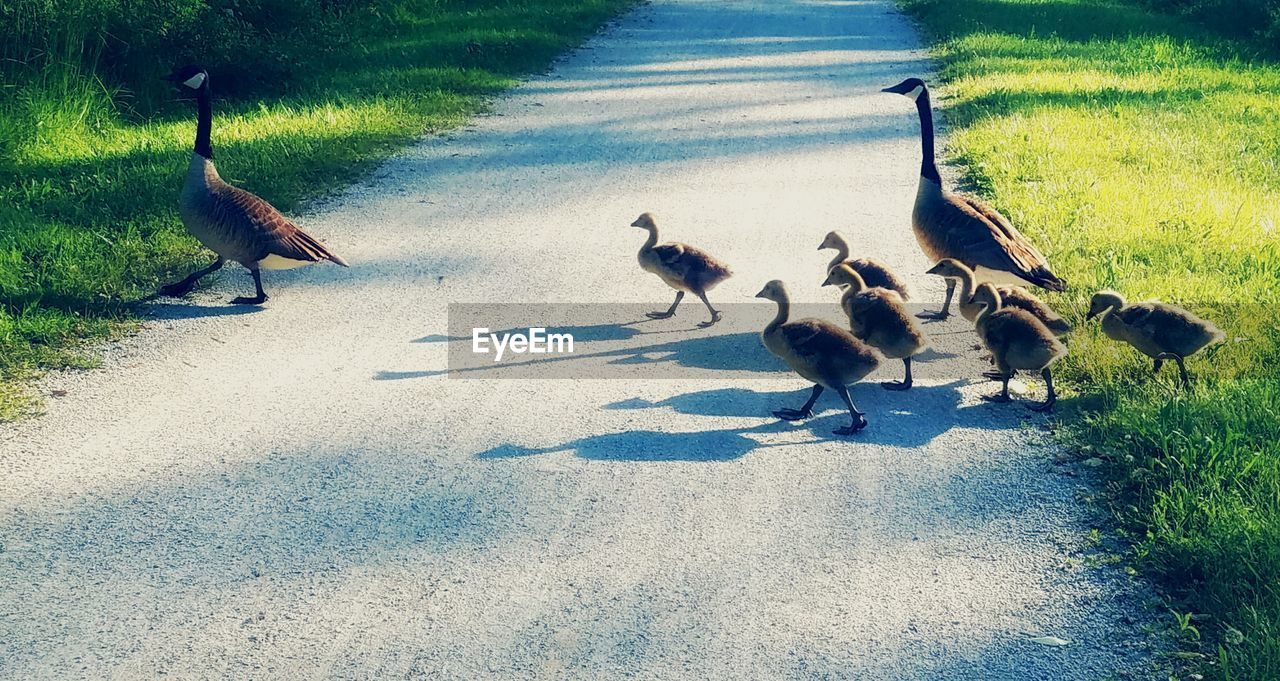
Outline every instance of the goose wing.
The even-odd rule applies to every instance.
[[[1222,338],[1223,334],[1217,327],[1183,308],[1173,305],[1155,302],[1145,302],[1127,306],[1114,313],[1130,330],[1154,341],[1164,349],[1180,354],[1190,354],[1209,343]]]
[[[803,319],[783,325],[782,332],[789,347],[799,357],[810,361],[847,355],[857,356],[870,355],[870,350],[856,339],[850,332],[826,321],[815,319]]]
[[[328,260],[345,267],[347,263],[317,240],[296,225],[263,199],[245,190],[225,184],[221,191],[214,193],[211,212],[216,220],[232,227],[229,231],[237,235],[248,246],[260,254],[259,260],[275,255],[291,260],[303,262],[314,262]]]
[[[686,244],[674,242],[655,246],[653,251],[661,261],[662,266],[688,284],[700,287],[709,287],[731,275],[730,269],[705,251]]]
[[[1051,272],[1047,260],[1005,217],[988,204],[975,197],[954,194],[946,197],[952,208],[949,228],[944,230],[944,238],[953,253],[963,254],[962,260],[973,266],[981,266],[994,270],[1009,272],[1031,283],[1053,291],[1064,291],[1067,285]]]

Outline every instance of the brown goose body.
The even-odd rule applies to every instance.
[[[1009,401],[1008,382],[1016,370],[1040,371],[1045,380],[1049,393],[1045,402],[1035,408],[1039,410],[1050,409],[1056,400],[1050,369],[1052,364],[1067,354],[1067,349],[1052,332],[1032,314],[1022,309],[1002,307],[1002,301],[996,287],[987,281],[979,285],[973,297],[981,307],[975,326],[979,336],[995,362],[997,374],[1003,381],[1003,389],[995,401]]]
[[[837,252],[827,266],[828,273],[840,265],[848,265],[861,276],[867,287],[888,289],[897,292],[903,301],[909,301],[911,297],[910,290],[905,281],[886,264],[876,259],[870,258],[849,259],[850,247],[846,238],[838,232],[832,230],[820,245],[818,250],[835,249]]]
[[[808,318],[783,323],[762,332],[762,342],[768,350],[783,360],[795,372],[810,381],[830,389],[851,385],[861,380],[878,366],[879,360],[871,347],[857,339],[851,332],[825,320]]]
[[[658,276],[669,286],[677,291],[675,300],[667,311],[647,313],[649,318],[661,319],[673,316],[685,293],[690,292],[699,297],[711,314],[710,320],[699,325],[703,327],[713,325],[721,319],[721,313],[713,308],[705,294],[733,274],[729,267],[703,250],[681,243],[657,244],[658,234],[655,217],[647,212],[642,214],[630,226],[644,228],[649,235],[636,256],[642,269]]]
[[[1182,360],[1224,340],[1225,334],[1214,324],[1179,306],[1156,301],[1128,304],[1120,294],[1113,291],[1103,291],[1093,295],[1087,318],[1102,315],[1101,324],[1105,335],[1115,340],[1127,343],[1155,361],[1155,367],[1158,371],[1164,359],[1174,359],[1178,363],[1184,384],[1189,380]]]
[[[947,258],[958,260],[974,271],[979,281],[1016,285],[1029,284],[1053,291],[1064,291],[1067,284],[1053,274],[1045,257],[998,211],[977,198],[951,193],[942,188],[941,183],[921,176],[912,213],[913,232],[924,254],[934,262]]]
[[[220,178],[212,159],[193,153],[180,201],[180,214],[185,225],[195,238],[223,259],[240,263],[250,269],[288,269],[326,260],[345,267],[346,262],[296,225],[263,199],[247,191],[228,184]]]
[[[887,358],[903,360],[904,366],[904,379],[900,382],[881,383],[884,388],[894,390],[908,390],[912,385],[912,357],[925,349],[928,340],[913,316],[909,314],[901,297],[896,291],[878,287],[869,287],[857,271],[849,265],[841,264],[832,269],[823,285],[843,285],[847,287],[841,298],[841,307],[849,320],[850,329],[854,336],[872,346]]]
[[[874,349],[856,338],[851,332],[824,320],[816,319],[789,320],[790,300],[782,281],[769,281],[756,296],[777,302],[777,314],[761,333],[762,342],[769,351],[780,358],[796,373],[815,384],[809,400],[799,410],[783,409],[774,412],[780,419],[799,420],[811,415],[813,405],[825,388],[838,392],[848,408],[852,419],[850,426],[834,431],[841,436],[851,434],[866,426],[866,419],[853,403],[847,387],[861,380],[877,368],[880,359]]]
[[[998,285],[997,290],[1000,294],[1003,307],[1022,309],[1030,313],[1038,319],[1057,336],[1062,337],[1071,331],[1072,326],[1043,301],[1025,288],[1020,286]],[[960,295],[958,307],[963,318],[971,322],[975,321],[982,307],[973,301],[972,297],[978,283],[975,273],[962,263],[954,259],[943,259],[927,272],[958,281]]]
[[[638,254],[638,260],[642,269],[658,276],[669,286],[675,290],[696,293],[709,291],[732,275],[732,270],[705,251],[682,243],[672,242],[643,247]]]
[[[926,336],[906,309],[900,296],[894,291],[877,287],[870,287],[852,267],[841,265],[832,271],[824,285],[831,284],[848,286],[841,298],[840,304],[850,323],[850,329],[854,336],[872,346],[887,358],[902,359],[918,354],[927,346]]]

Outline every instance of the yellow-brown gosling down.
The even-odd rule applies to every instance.
[[[722,318],[721,313],[713,308],[707,297],[706,293],[733,274],[729,267],[706,252],[689,245],[677,242],[658,244],[658,232],[654,216],[647,212],[640,215],[630,226],[646,229],[650,235],[637,254],[641,268],[658,276],[668,285],[676,291],[676,297],[669,309],[664,312],[651,312],[646,315],[654,320],[672,317],[686,292],[690,292],[699,297],[711,314],[711,320],[698,324],[704,328],[713,325]]]
[[[163,286],[158,292],[163,296],[184,297],[202,277],[221,268],[225,261],[238,262],[250,271],[255,286],[255,296],[233,298],[233,304],[261,304],[268,299],[261,282],[260,269],[288,269],[327,260],[346,268],[346,262],[313,237],[305,232],[260,197],[228,184],[221,179],[214,164],[210,139],[212,118],[211,94],[208,73],[200,67],[192,65],[180,68],[165,78],[185,90],[194,92],[198,107],[197,127],[194,148],[180,200],[180,216],[190,233],[217,256],[213,263],[180,281]]]
[[[975,325],[979,336],[992,356],[1003,384],[1001,393],[982,398],[994,402],[1010,402],[1008,382],[1017,370],[1040,371],[1045,381],[1048,394],[1045,402],[1029,407],[1036,411],[1048,411],[1056,403],[1056,394],[1049,365],[1067,354],[1067,349],[1052,332],[1032,314],[1018,308],[1002,308],[1000,295],[993,283],[985,282],[978,286],[972,301],[980,306]]]
[[[881,91],[903,95],[915,102],[921,126],[922,158],[918,189],[912,213],[913,230],[923,252],[933,263],[945,258],[954,258],[974,270],[979,281],[989,281],[999,284],[1030,284],[1054,291],[1065,291],[1066,283],[1052,273],[1045,257],[997,210],[977,198],[953,193],[944,188],[935,161],[933,120],[928,88],[920,78],[911,78]],[[942,309],[935,313],[920,313],[923,319],[944,319],[949,315],[956,282],[948,278],[946,298]]]
[[[853,336],[851,332],[824,320],[808,319],[789,321],[790,301],[785,285],[780,280],[772,280],[755,296],[774,301],[778,308],[775,318],[766,326],[761,335],[764,346],[789,365],[796,373],[815,384],[808,400],[800,409],[780,409],[772,413],[780,419],[791,421],[802,420],[812,416],[812,408],[824,389],[831,389],[839,394],[849,410],[852,420],[849,426],[832,431],[838,435],[851,435],[867,426],[866,416],[855,407],[847,387],[861,380],[878,366],[879,358],[873,349]]]
[[[1156,301],[1127,304],[1123,296],[1117,292],[1107,290],[1094,294],[1086,320],[1101,315],[1101,324],[1104,334],[1114,340],[1126,342],[1153,360],[1153,372],[1158,373],[1167,359],[1174,359],[1179,367],[1183,387],[1190,383],[1184,362],[1186,358],[1225,339],[1225,334],[1212,323],[1179,306]]]
[[[850,322],[850,327],[854,336],[872,346],[887,358],[903,360],[905,373],[903,380],[881,383],[882,387],[891,390],[908,390],[912,385],[912,357],[926,348],[926,337],[906,308],[899,294],[895,291],[877,287],[869,287],[858,272],[848,264],[840,264],[831,270],[822,286],[848,286],[841,298],[840,305]]]
[[[835,249],[836,254],[827,266],[828,273],[842,263],[853,268],[863,279],[867,287],[877,287],[896,291],[904,301],[910,301],[910,292],[905,282],[885,264],[875,259],[869,258],[849,259],[850,247],[846,238],[838,232],[832,231],[826,235],[818,250]]]
[[[1020,286],[997,286],[1004,307],[1019,308],[1031,313],[1056,335],[1062,337],[1071,332],[1072,326],[1044,302],[1025,288]],[[977,282],[974,272],[958,260],[946,258],[934,265],[927,273],[958,281],[960,295],[958,305],[959,310],[964,319],[973,322],[979,313],[979,306],[971,301]]]

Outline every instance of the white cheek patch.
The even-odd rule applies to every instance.
[[[913,99],[917,99],[923,90],[923,85],[918,85],[905,95]]]
[[[206,78],[206,73],[198,73],[183,82],[184,85],[192,89],[197,89],[202,85]]]

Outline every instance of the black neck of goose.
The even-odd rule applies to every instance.
[[[194,152],[207,159],[213,159],[213,154],[210,140],[211,134],[212,114],[211,95],[207,82],[197,91],[198,119],[194,148]]]
[[[922,91],[916,99],[916,104],[920,120],[922,147],[921,176],[941,185],[941,179],[935,163],[935,136],[933,118],[930,97],[927,87],[923,87]]]

